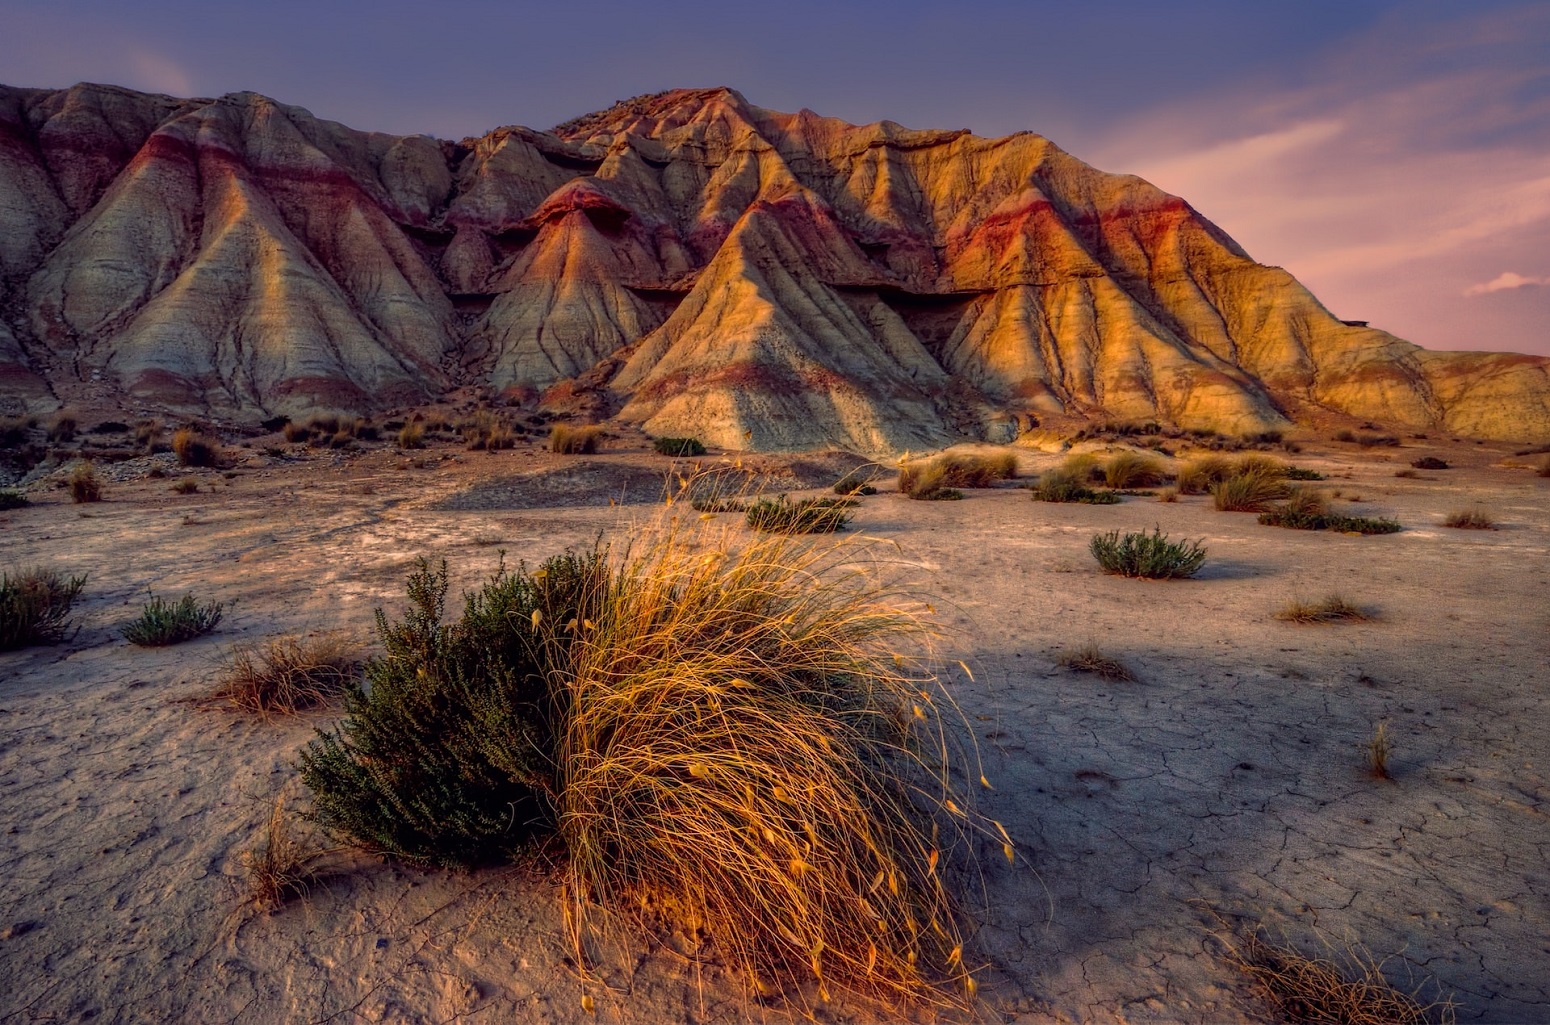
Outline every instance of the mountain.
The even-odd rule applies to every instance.
[[[1338,320],[1287,272],[1260,264],[1191,206],[1135,177],[1099,172],[1032,132],[996,139],[763,110],[730,89],[682,90],[635,98],[544,132],[510,126],[461,143],[359,132],[252,93],[183,100],[94,84],[53,91],[0,87],[0,406],[44,410],[82,399],[234,417],[402,407],[475,383],[514,403],[577,398],[651,431],[735,448],[844,448],[875,454],[1094,419],[1159,421],[1238,433],[1333,414],[1487,438],[1550,439],[1550,360],[1520,355],[1428,352],[1379,330]]]

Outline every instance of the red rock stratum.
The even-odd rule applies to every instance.
[[[484,384],[511,398],[590,395],[605,409],[656,434],[689,435],[734,448],[845,448],[874,454],[974,437],[1005,441],[1030,424],[1106,418],[1245,432],[1332,412],[1399,426],[1497,439],[1550,439],[1550,360],[1522,355],[1430,352],[1376,329],[1342,323],[1284,270],[1259,264],[1187,203],[1135,177],[1098,172],[1032,132],[996,139],[763,110],[730,89],[680,90],[630,100],[544,132],[509,126],[460,143],[359,132],[252,93],[185,100],[96,85],[61,90],[0,89],[0,404],[44,411],[81,398],[233,417],[387,408],[431,399],[457,385]]]

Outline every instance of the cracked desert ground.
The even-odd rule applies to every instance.
[[[1295,462],[1325,472],[1352,511],[1397,516],[1405,531],[1372,538],[1271,529],[1206,499],[1133,498],[1109,507],[1038,504],[1014,487],[969,492],[962,502],[910,502],[885,484],[861,503],[852,530],[897,544],[897,566],[936,600],[948,655],[974,671],[954,688],[995,788],[982,799],[1016,838],[1024,857],[984,859],[984,898],[972,907],[986,1021],[1232,1021],[1268,1017],[1251,983],[1220,957],[1223,926],[1263,920],[1300,941],[1358,941],[1435,976],[1456,998],[1460,1021],[1550,1022],[1550,481],[1513,461],[1510,445],[1407,441],[1403,449],[1309,443]],[[556,457],[532,445],[492,455],[434,446],[418,465],[382,446],[371,453],[307,451],[293,460],[237,448],[230,479],[218,471],[174,471],[151,480],[144,460],[113,467],[107,502],[72,506],[63,490],[34,489],[35,505],[0,515],[0,566],[45,564],[89,575],[73,641],[0,654],[0,1022],[713,1021],[802,1019],[799,1011],[748,1003],[739,984],[686,955],[684,936],[645,937],[608,967],[593,1015],[568,964],[556,878],[540,869],[464,874],[410,870],[342,851],[306,896],[270,915],[241,912],[242,853],[255,845],[271,798],[294,783],[296,754],[326,718],[258,722],[207,700],[233,642],[293,631],[341,628],[369,642],[373,610],[402,611],[405,570],[421,554],[446,557],[458,587],[470,587],[495,568],[500,551],[532,563],[602,534],[620,540],[657,512],[636,499],[672,462],[620,441],[596,457]],[[1175,537],[1202,537],[1210,555],[1197,580],[1145,583],[1101,574],[1086,550],[1095,531],[1160,527]],[[150,588],[233,604],[219,631],[201,640],[165,649],[134,649],[118,638]],[[1282,604],[1335,591],[1376,614],[1368,623],[1297,626],[1273,618]],[[1094,640],[1140,678],[1114,684],[1058,668],[1060,650]],[[1362,745],[1384,720],[1394,741],[1392,781],[1366,771]],[[1446,529],[1449,511],[1482,503],[1500,530]],[[1400,480],[1394,473],[1420,454],[1442,455],[1455,468]],[[815,1010],[819,1020],[873,1021],[873,1009],[843,1002]],[[1057,463],[1059,456],[1021,451],[1024,473]],[[171,493],[180,473],[202,482],[193,496]],[[794,465],[780,485],[824,483]]]

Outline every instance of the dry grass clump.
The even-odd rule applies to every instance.
[[[1425,978],[1409,994],[1393,986],[1384,973],[1390,959],[1377,960],[1362,946],[1353,944],[1340,954],[1330,951],[1327,957],[1308,957],[1288,943],[1272,943],[1258,930],[1240,944],[1228,944],[1230,961],[1257,981],[1267,997],[1288,1020],[1311,1025],[1452,1025],[1456,1018],[1451,996],[1422,1002],[1421,994],[1436,984]]]
[[[68,479],[68,487],[73,502],[77,504],[94,503],[102,500],[104,491],[101,479],[97,475],[93,465],[88,459],[77,464]]]
[[[47,440],[51,442],[69,442],[75,438],[78,430],[78,423],[75,417],[65,413],[60,413],[54,420],[48,429]]]
[[[235,646],[231,653],[225,679],[215,694],[240,708],[266,718],[271,715],[290,715],[323,705],[342,696],[356,678],[361,664],[358,648],[341,633],[325,633],[305,637],[284,635]]]
[[[467,449],[477,451],[498,451],[512,448],[515,444],[515,436],[509,426],[489,410],[479,410],[474,415],[473,419],[461,426],[460,431]]]
[[[1158,493],[1158,501],[1162,503],[1166,503],[1170,504],[1178,501],[1179,492],[1176,486],[1164,489]]]
[[[1290,602],[1275,613],[1275,619],[1302,624],[1313,624],[1343,621],[1365,621],[1371,619],[1370,615],[1338,594],[1331,594],[1318,601],[1311,601],[1299,598]]]
[[[857,557],[846,545],[813,547],[779,536],[737,547],[670,528],[642,554],[619,569],[610,600],[579,652],[567,683],[571,711],[561,744],[560,832],[570,856],[573,933],[580,944],[595,905],[629,916],[648,904],[703,927],[720,955],[762,994],[816,982],[822,999],[839,987],[905,1003],[941,1001],[933,980],[953,979],[971,990],[955,910],[944,879],[946,861],[966,819],[949,789],[933,694],[938,686],[913,655],[924,629],[916,607],[850,575],[835,574]]]
[[[185,495],[197,493],[199,490],[198,480],[193,477],[183,477],[173,484],[171,490],[175,493]]]
[[[1014,452],[989,455],[946,453],[931,459],[903,465],[900,470],[899,490],[912,499],[930,500],[952,497],[943,493],[962,488],[988,488],[1003,480],[1015,479],[1017,472],[1017,460]]]
[[[58,643],[71,632],[70,611],[86,582],[86,575],[68,577],[51,568],[34,568],[0,575],[0,651],[12,650],[31,645]]]
[[[288,443],[304,443],[312,436],[312,432],[308,427],[287,420],[281,429],[282,435]]]
[[[1462,529],[1491,530],[1496,529],[1497,523],[1487,510],[1479,506],[1468,509],[1453,511],[1447,514],[1443,521],[1443,526],[1451,528]]]
[[[1106,680],[1119,681],[1134,681],[1136,678],[1130,669],[1121,661],[1103,653],[1095,642],[1090,641],[1081,647],[1061,653],[1056,660],[1057,665],[1076,671],[1094,674]]]
[[[550,450],[557,454],[592,454],[597,452],[601,442],[603,431],[602,426],[592,425],[573,428],[562,424],[556,424],[551,428],[550,441]]]
[[[411,421],[404,424],[399,430],[395,439],[395,446],[403,450],[423,449],[425,445],[425,428],[422,421]]]
[[[1259,465],[1250,466],[1241,464],[1234,473],[1213,486],[1211,490],[1215,507],[1220,511],[1261,512],[1272,502],[1287,498],[1291,492],[1282,472]]]
[[[1211,488],[1233,474],[1236,465],[1234,461],[1224,456],[1210,455],[1187,461],[1180,470],[1176,479],[1176,484],[1181,494],[1192,495],[1209,493]]]
[[[220,452],[218,443],[214,440],[190,427],[182,427],[173,434],[172,449],[181,466],[212,467],[218,465]]]
[[[1102,467],[1104,482],[1108,487],[1116,489],[1143,488],[1151,487],[1165,483],[1173,478],[1165,465],[1155,458],[1127,451],[1114,454]]]
[[[313,839],[297,832],[293,817],[286,809],[286,796],[282,793],[276,797],[264,822],[262,838],[256,847],[243,852],[242,862],[247,875],[244,905],[265,912],[279,911],[291,898],[305,895],[315,876],[312,866],[318,859],[332,852],[321,848]]]
[[[1392,779],[1389,767],[1389,760],[1392,753],[1392,743],[1389,737],[1386,722],[1379,722],[1376,726],[1373,734],[1364,747],[1369,769],[1374,776],[1381,779]]]

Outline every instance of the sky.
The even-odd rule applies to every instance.
[[[1506,350],[1550,355],[1550,3],[1408,0],[1127,2],[790,0],[777,4],[571,0],[562,3],[479,0],[272,0],[262,4],[197,0],[0,0],[0,83],[48,88],[89,80],[190,97],[253,90],[360,129],[463,138],[509,123],[545,128],[626,97],[675,87],[732,86],[758,105],[789,112],[804,108],[859,123],[887,118],[912,127],[969,128],[984,136],[1034,130],[1102,170],[1138,174],[1187,200],[1263,262],[1288,268],[1340,318],[1365,320],[1428,348]]]

